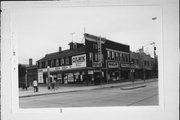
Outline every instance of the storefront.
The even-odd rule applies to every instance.
[[[130,64],[128,63],[121,63],[121,79],[124,80],[129,79],[130,68]]]
[[[110,81],[115,81],[120,80],[120,76],[119,63],[118,61],[107,61],[107,70],[106,75],[107,73],[107,80]]]

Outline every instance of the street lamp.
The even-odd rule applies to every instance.
[[[156,58],[156,51],[155,42],[154,42],[147,44],[143,46],[142,47],[141,58],[142,62],[143,74],[143,79],[145,83],[145,70],[144,63],[143,54],[145,54],[144,51],[144,47],[148,46],[149,45],[153,45],[154,51],[154,58]]]

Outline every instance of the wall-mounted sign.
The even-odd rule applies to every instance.
[[[102,63],[100,62],[93,62],[92,65],[92,67],[102,67]]]
[[[86,67],[86,54],[81,54],[83,55],[73,56],[72,59],[72,68],[75,68]]]
[[[129,68],[130,66],[130,64],[124,63],[120,65],[122,66],[120,67],[125,68]]]
[[[88,70],[88,74],[93,74],[93,70]]]
[[[108,61],[107,65],[109,69],[110,68],[119,68],[119,63],[116,61]]]
[[[74,81],[73,74],[74,73],[69,73],[68,76],[68,82],[73,82]]]
[[[43,83],[43,71],[38,71],[38,83]]]

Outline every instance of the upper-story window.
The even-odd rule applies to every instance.
[[[61,65],[64,65],[64,58],[61,58]]]
[[[122,53],[119,53],[119,60],[122,61]]]
[[[45,68],[45,61],[43,61],[42,64],[42,68]]]
[[[98,61],[98,55],[99,54],[95,53],[95,61]]]
[[[98,49],[98,48],[97,44],[93,44],[93,49]]]
[[[107,50],[107,58],[110,59],[110,51]]]
[[[59,57],[58,62],[58,66],[62,65],[61,64],[61,59]]]
[[[52,66],[53,67],[57,66],[56,65],[56,59],[53,59]]]
[[[126,54],[126,62],[129,62],[129,54]]]
[[[68,65],[69,63],[69,57],[66,57],[65,60],[66,63],[64,64]]]
[[[48,60],[48,66],[51,67],[51,60]]]
[[[115,57],[115,52],[112,51],[112,58],[114,61]]]
[[[119,58],[119,55],[116,51],[116,59],[118,62]]]
[[[91,51],[89,54],[89,60],[92,61],[93,59],[93,53]]]
[[[56,66],[59,66],[59,61],[60,60],[56,59]]]

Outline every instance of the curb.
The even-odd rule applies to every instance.
[[[99,85],[99,86],[87,89],[81,89],[73,90],[61,91],[53,92],[45,93],[35,94],[27,95],[19,96],[19,98],[31,97],[36,96],[46,95],[55,94],[63,93],[74,92],[82,91],[91,90],[100,89],[104,88],[108,88],[121,87],[119,86],[124,87],[124,89],[122,87],[122,90],[127,90],[129,89],[125,89],[128,88],[129,85],[129,88],[132,86],[132,83],[128,83],[126,84],[122,84],[116,85],[118,84],[113,84],[108,86],[108,83],[107,86]],[[154,82],[158,80],[152,80],[150,81],[146,81],[146,83]],[[144,84],[144,82],[139,82],[141,83],[134,83],[134,85]],[[140,86],[139,87],[135,87],[138,88],[139,88],[141,86],[142,87],[144,86],[145,87],[146,85],[145,86],[144,85],[140,85]],[[134,88],[132,88],[130,89],[136,89]]]
[[[122,90],[130,90],[139,88],[146,87],[146,85],[141,85],[137,86],[132,86],[120,88]]]

